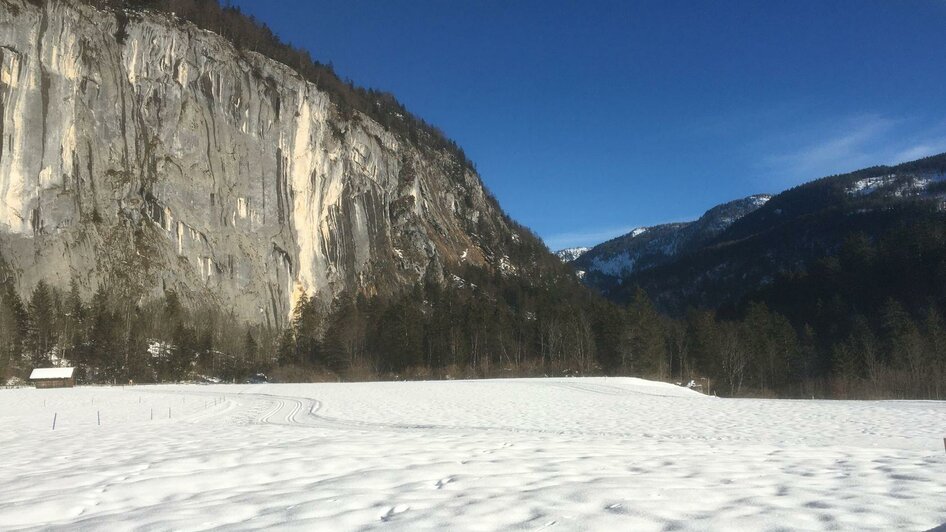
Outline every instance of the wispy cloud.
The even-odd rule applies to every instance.
[[[811,121],[794,126],[778,135],[761,139],[748,146],[749,167],[754,166],[758,176],[757,189],[776,192],[795,185],[825,176],[843,173],[881,164],[895,164],[946,152],[946,120],[932,123],[915,117],[897,117],[873,113],[836,117]],[[592,246],[629,232],[637,226],[587,228],[548,235],[543,238],[550,249],[555,250],[571,247]],[[704,127],[700,134],[727,134],[727,129],[747,121],[755,120],[791,124],[790,107],[781,107],[768,113],[740,116],[740,121],[722,120]]]
[[[543,238],[543,240],[552,251],[576,247],[591,247],[609,240],[626,234],[640,227],[652,227],[659,224],[686,222],[696,220],[700,215],[672,217],[650,224],[622,226],[618,227],[594,228],[558,233]]]
[[[876,144],[896,126],[896,121],[881,116],[870,115],[846,119],[827,127],[819,125],[808,131],[797,132],[791,138],[779,139],[786,144],[794,146],[783,151],[773,153],[762,158],[762,166],[779,177],[804,181],[859,168],[882,162],[876,152]]]
[[[623,226],[621,227],[599,228],[577,231],[573,231],[554,234],[543,238],[547,246],[554,251],[566,248],[588,246],[593,246],[629,232],[635,228],[635,226]]]
[[[894,164],[918,159],[941,153],[946,152],[946,136],[936,139],[930,139],[907,147],[896,153],[890,162]]]
[[[763,153],[759,167],[761,173],[766,180],[782,186],[799,183],[824,176],[841,173],[879,164],[894,164],[924,157],[946,151],[946,123],[920,127],[915,120],[868,114],[838,119],[830,123],[815,124],[754,147]]]

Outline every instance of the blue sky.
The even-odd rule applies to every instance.
[[[815,178],[877,164],[901,162],[946,150],[946,0],[754,1],[627,1],[357,0],[324,2],[316,0],[235,0],[230,2],[265,22],[286,41],[309,49],[317,60],[332,63],[338,73],[360,85],[391,91],[411,110],[442,129],[465,149],[505,211],[538,233],[552,249],[597,243],[639,226],[695,218],[712,205],[754,193],[775,192]]]

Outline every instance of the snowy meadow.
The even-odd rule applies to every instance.
[[[269,528],[345,530],[377,529],[730,530],[926,530],[946,523],[946,403],[919,401],[810,401],[718,399],[671,385],[629,378],[585,378],[324,384],[98,387],[50,390],[22,389],[0,390],[0,529],[180,530]]]

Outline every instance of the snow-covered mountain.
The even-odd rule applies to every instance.
[[[824,261],[835,262],[846,242],[859,239],[875,246],[903,227],[938,227],[946,221],[946,153],[894,166],[878,166],[818,179],[772,196],[754,196],[713,208],[696,222],[658,226],[596,246],[571,263],[585,282],[615,301],[627,301],[640,286],[663,311],[680,314],[688,308],[716,308],[733,304],[782,278],[809,273]],[[916,272],[914,285],[941,283],[927,272]],[[798,295],[799,300],[808,301],[812,296]]]
[[[713,239],[738,220],[764,205],[772,197],[765,194],[758,194],[713,207],[695,221],[663,224],[650,227],[640,227],[626,234],[583,251],[569,261],[583,276],[586,283],[599,289],[606,290],[616,284],[620,284],[624,276],[665,263],[686,250],[693,249]],[[568,249],[556,253],[561,257],[566,257]]]
[[[591,248],[587,247],[572,247],[559,250],[553,253],[564,262],[571,262],[577,259]]]

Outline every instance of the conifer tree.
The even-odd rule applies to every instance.
[[[50,356],[55,343],[54,323],[55,311],[53,297],[50,289],[45,281],[40,281],[34,289],[30,298],[28,310],[29,318],[29,324],[27,341],[32,365],[35,367],[48,366],[51,362]]]
[[[22,301],[10,283],[9,285],[0,286],[0,377],[5,377],[14,373],[23,361],[21,359],[23,343],[28,331],[28,317]]]

